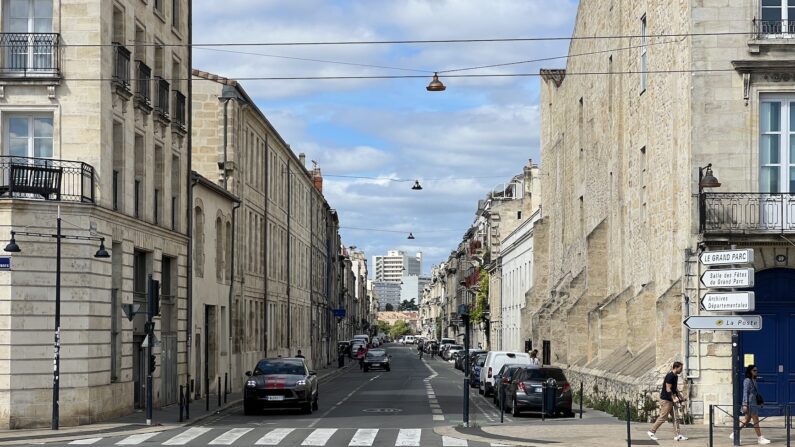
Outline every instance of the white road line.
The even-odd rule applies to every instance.
[[[141,443],[158,434],[158,432],[153,432],[149,433],[138,434],[132,435],[116,443],[116,445],[136,445]]]
[[[468,446],[468,441],[464,439],[454,438],[456,437],[443,436],[443,447],[464,447]]]
[[[163,441],[163,445],[183,445],[196,438],[210,431],[210,428],[200,427],[193,427],[164,442]]]
[[[435,414],[443,414],[442,410],[440,409],[431,409],[432,413]]]
[[[325,446],[328,441],[331,437],[338,429],[315,429],[302,443],[301,445],[310,446]]]
[[[443,421],[445,420],[443,415],[433,415],[433,420],[436,421]]]
[[[316,425],[322,420],[326,419],[328,415],[352,396],[362,388],[371,382],[379,378],[383,374],[378,374],[360,385],[352,391],[344,398],[325,412],[318,418],[313,420],[313,422],[308,425],[307,428],[312,428]]]
[[[277,445],[287,436],[295,430],[292,428],[278,428],[271,431],[258,440],[254,445]]]
[[[208,443],[211,445],[230,445],[244,435],[253,430],[253,428],[234,428],[217,437]]]
[[[358,429],[357,431],[351,440],[348,446],[362,446],[367,447],[372,446],[377,435],[379,431],[378,429]]]
[[[74,440],[68,444],[77,445],[88,445],[93,444],[99,441],[104,438],[89,438],[87,439]]]
[[[400,429],[395,445],[397,447],[416,447],[420,446],[421,433],[421,429]]]

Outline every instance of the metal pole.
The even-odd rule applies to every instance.
[[[500,422],[504,424],[504,397],[505,399],[504,393],[505,395],[504,387],[500,386],[499,398],[500,404]]]
[[[583,413],[584,387],[583,382],[581,382],[580,385],[580,392],[579,411],[580,413],[579,416],[581,420],[583,417]]]
[[[733,446],[740,446],[740,434],[739,417],[741,406],[741,397],[738,391],[738,376],[739,372],[738,363],[739,358],[738,335],[738,331],[732,331],[731,336],[732,368],[732,376],[731,381],[732,389],[733,411],[733,424],[732,428],[734,436],[733,439]]]
[[[183,422],[183,412],[185,403],[184,398],[185,398],[184,393],[184,387],[183,385],[179,385],[179,422]]]
[[[190,386],[186,382],[186,388],[185,411],[185,418],[186,420],[190,420],[190,413],[191,393],[192,391]]]
[[[546,410],[546,405],[547,385],[545,380],[542,384],[542,422],[546,421],[545,420]]]
[[[709,409],[709,426],[708,430],[709,436],[709,447],[713,447],[714,437],[713,439],[714,432],[713,434],[714,426],[714,405],[710,404]]]
[[[463,423],[465,427],[469,427],[469,391],[468,374],[465,370],[463,391],[464,389],[463,404]],[[463,316],[465,328],[464,340],[465,366],[468,370],[469,346],[470,342],[469,337],[470,320],[468,314],[467,316]]]
[[[787,447],[791,447],[791,425],[792,409],[791,405],[787,405],[785,408],[786,430]]]
[[[627,401],[626,406],[626,416],[627,424],[626,422],[627,434],[627,447],[631,447],[631,437],[630,422],[631,416],[630,405],[629,401]],[[675,414],[674,417],[676,417]]]
[[[218,406],[218,408],[220,408],[222,404],[221,387],[221,378],[222,377],[218,376],[217,385]]]
[[[59,385],[60,363],[60,353],[61,299],[60,293],[61,287],[61,226],[60,207],[58,207],[56,242],[56,279],[55,302],[55,320],[54,343],[54,359],[53,382],[52,415],[51,427],[54,431],[59,429]]]
[[[205,332],[204,341],[204,387],[206,406],[206,411],[209,411],[210,407],[209,378],[209,319],[207,307],[205,304],[204,309],[204,328]]]
[[[147,360],[146,395],[146,421],[147,425],[152,425],[153,411],[153,373],[154,365],[153,356],[154,334],[153,326],[154,296],[152,273],[148,274],[147,301]]]
[[[224,378],[224,403],[227,403],[228,387],[228,373],[225,373]]]

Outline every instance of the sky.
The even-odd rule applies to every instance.
[[[446,78],[440,73],[446,92],[426,92],[433,72],[553,57],[561,59],[461,72],[475,74],[538,73],[539,68],[564,68],[569,41],[348,45],[267,46],[260,45],[199,47],[203,44],[301,42],[481,39],[571,36],[578,0],[228,0],[194,2],[194,67],[234,79],[271,77],[419,75],[423,78],[335,80],[241,80],[244,88],[295,152],[304,152],[309,160],[316,160],[324,175],[324,195],[339,214],[344,244],[365,251],[369,259],[392,249],[424,253],[423,274],[447,258],[474,221],[477,201],[521,171],[530,158],[539,163],[539,77]],[[423,191],[411,191],[414,179],[420,180]],[[417,239],[407,240],[410,231]]]

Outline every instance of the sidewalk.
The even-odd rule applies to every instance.
[[[71,427],[65,427],[58,430],[42,429],[8,430],[0,430],[0,446],[7,445],[54,442],[63,442],[86,438],[92,436],[99,436],[111,434],[118,435],[127,435],[168,430],[176,427],[194,425],[229,408],[240,406],[242,402],[242,392],[235,392],[227,395],[225,404],[223,394],[221,398],[221,406],[218,405],[218,394],[210,395],[208,412],[205,399],[199,400],[192,400],[190,404],[190,420],[179,421],[179,405],[173,405],[153,410],[153,426],[146,425],[146,411],[138,410],[128,415],[116,419],[93,424]],[[330,380],[348,369],[354,363],[348,363],[342,368],[331,367],[317,370],[319,381]]]
[[[435,431],[440,435],[457,437],[474,441],[505,445],[534,446],[538,447],[553,444],[557,447],[618,447],[627,446],[627,423],[607,414],[586,409],[587,418],[583,419],[576,418],[548,419],[542,423],[540,418],[533,416],[525,416],[517,420],[512,424],[490,424],[475,428],[464,428],[452,426],[438,427]],[[704,447],[709,446],[709,426],[702,424],[682,426],[682,433],[689,437],[688,441],[677,442],[673,440],[673,427],[671,423],[664,425],[657,431],[658,441],[650,440],[646,433],[651,424],[643,423],[631,423],[630,428],[632,446],[646,445],[667,447],[678,446],[693,446]],[[771,424],[761,424],[764,436],[772,441],[771,446],[786,446],[786,433],[783,423],[774,427]],[[714,428],[713,441],[715,447],[730,447],[733,443],[728,437],[731,432],[730,426],[719,426]],[[752,429],[742,429],[741,434],[742,445],[756,445],[756,436]],[[795,446],[795,432],[791,443]]]

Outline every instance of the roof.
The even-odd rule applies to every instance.
[[[219,75],[196,69],[192,69],[192,75],[200,78],[216,82],[221,84],[230,86],[234,87],[238,87],[239,84],[236,80],[230,79]]]
[[[195,171],[192,171],[192,178],[195,184],[200,184],[205,187],[209,189],[219,195],[226,198],[235,203],[240,203],[240,199],[236,196],[227,190],[218,185]]]

